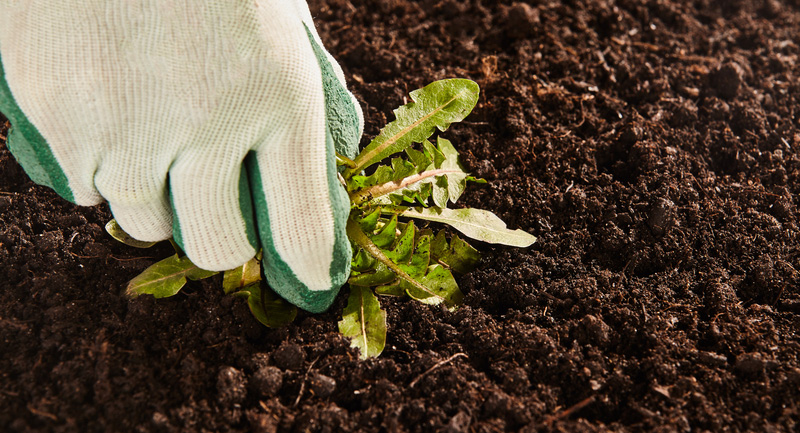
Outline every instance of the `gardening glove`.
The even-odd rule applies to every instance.
[[[121,228],[140,241],[159,241],[173,236],[194,263],[207,270],[227,270],[244,264],[262,247],[264,273],[271,286],[288,301],[311,312],[326,310],[349,274],[351,249],[345,232],[350,200],[337,178],[334,150],[354,158],[363,123],[360,107],[346,88],[341,68],[321,44],[304,0],[57,0],[0,0],[0,109],[12,123],[7,146],[34,181],[51,187],[65,198],[80,205],[96,205],[106,200]]]

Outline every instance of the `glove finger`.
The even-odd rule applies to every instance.
[[[351,251],[345,228],[349,212],[349,198],[342,185],[338,182],[333,149],[333,141],[324,124],[324,106],[320,100],[315,110],[310,110],[308,121],[293,123],[297,129],[291,135],[294,139],[268,141],[256,152],[247,157],[247,167],[253,190],[253,200],[259,234],[263,249],[264,272],[268,282],[277,293],[298,307],[311,312],[321,312],[327,310],[349,276]]]
[[[135,239],[143,241],[159,241],[167,239],[172,236],[172,215],[166,190],[166,175],[169,161],[160,159],[153,155],[133,154],[122,147],[117,147],[103,156],[103,162],[94,174],[94,185],[97,190],[109,204],[112,213],[120,226]]]
[[[298,8],[301,12],[307,34],[322,74],[323,87],[325,96],[326,114],[329,130],[333,140],[336,151],[352,159],[358,154],[358,144],[363,131],[363,114],[361,108],[356,99],[347,89],[344,74],[339,64],[323,46],[311,19],[310,13],[304,2],[297,0]]]
[[[6,80],[6,75],[2,59],[0,57],[0,109],[12,124],[12,128],[8,135],[7,146],[16,159],[35,183],[52,188],[62,197],[74,203],[85,205],[95,205],[101,201],[100,196],[91,188],[76,196],[64,171],[60,165],[52,150],[40,132],[23,113],[12,93]]]
[[[170,200],[174,214],[173,237],[184,250],[193,263],[203,269],[221,271],[236,268],[251,259],[256,253],[258,246],[253,217],[251,196],[246,173],[242,166],[242,160],[229,155],[216,155],[212,153],[186,152],[179,157],[170,169]]]

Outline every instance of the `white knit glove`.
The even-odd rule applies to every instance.
[[[254,256],[260,245],[264,250],[264,271],[270,285],[289,301],[309,311],[325,311],[349,274],[350,247],[344,230],[349,209],[348,195],[337,180],[334,150],[354,158],[363,123],[359,105],[346,89],[342,70],[320,43],[307,4],[302,0],[0,0],[0,109],[14,125],[7,145],[34,181],[50,186],[64,197],[80,205],[94,205],[107,200],[119,225],[136,239],[155,242],[174,236],[192,261],[205,270],[225,270],[239,266]]]

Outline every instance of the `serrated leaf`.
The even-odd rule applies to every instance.
[[[468,237],[489,243],[500,244],[518,247],[528,247],[536,241],[536,237],[520,229],[514,230],[508,229],[503,221],[493,213],[485,210],[471,208],[459,209],[435,208],[410,208],[402,212],[402,216],[447,224],[455,228]]]
[[[296,317],[298,309],[284,300],[267,287],[262,287],[261,282],[256,282],[248,285],[241,290],[234,293],[234,296],[243,297],[247,299],[249,309],[255,318],[264,325],[271,328],[277,328],[285,326],[292,322]]]
[[[351,341],[351,347],[359,348],[361,360],[379,356],[384,349],[386,337],[386,312],[380,308],[380,303],[370,288],[351,285],[348,303],[343,312],[342,320],[338,322],[339,331]]]
[[[440,231],[432,242],[431,251],[432,259],[445,265],[457,273],[462,274],[470,272],[480,261],[480,254],[476,249],[454,234],[450,243],[447,242],[444,231]]]
[[[387,251],[379,247],[361,230],[356,221],[348,220],[347,231],[348,235],[353,242],[371,255],[386,268],[394,274],[392,282],[386,281],[382,285],[390,286],[396,284],[395,279],[399,280],[399,287],[407,291],[413,290],[414,297],[430,304],[445,303],[449,309],[453,309],[458,306],[463,298],[449,270],[438,264],[420,270],[415,268],[420,264],[412,257],[409,263],[397,264],[387,256]],[[429,246],[430,232],[425,231],[426,236],[420,236],[418,244],[423,261],[429,254]],[[397,294],[392,287],[384,287],[378,291],[382,293]],[[352,278],[368,278],[365,276],[359,275]],[[433,286],[427,287],[426,283]],[[376,281],[368,281],[372,284]],[[367,275],[376,276],[371,274],[362,274]]]
[[[155,245],[158,242],[152,242],[140,241],[135,239],[127,233],[120,227],[115,219],[111,219],[105,226],[105,230],[116,240],[129,246],[137,248],[149,248]]]
[[[223,287],[224,293],[229,294],[240,290],[247,286],[261,281],[261,271],[260,260],[261,254],[260,251],[258,255],[243,265],[235,269],[225,271],[223,275]]]
[[[396,263],[406,263],[410,260],[415,244],[414,246],[416,235],[416,229],[412,221],[406,225],[401,234],[397,239],[391,251],[387,251],[386,254],[389,259]]]
[[[358,220],[362,230],[368,233],[371,233],[375,231],[381,212],[380,208],[377,208]]]
[[[361,273],[356,275],[352,275],[348,280],[348,284],[370,287],[388,284],[397,279],[397,275],[384,264],[376,261],[376,265],[374,269],[370,270],[370,272]]]
[[[444,301],[445,305],[450,309],[454,309],[462,303],[464,297],[457,284],[450,270],[449,270],[438,264],[429,267],[425,275],[415,280],[428,290],[422,290],[418,287],[405,280],[401,281],[400,285],[404,288],[410,297],[421,302],[432,305],[438,305]]]
[[[130,298],[145,294],[150,294],[157,298],[175,296],[186,283],[188,278],[195,279],[207,278],[217,273],[203,270],[194,265],[187,257],[181,257],[173,255],[150,266],[128,283],[126,293]]]
[[[381,229],[379,233],[369,237],[379,248],[387,248],[393,244],[396,237],[397,222],[397,215],[394,215],[390,221]]]
[[[436,147],[426,139],[422,152],[409,148],[405,152],[416,161],[412,162],[406,161],[402,165],[397,157],[392,160],[393,175],[389,176],[385,171],[385,166],[380,166],[377,172],[384,173],[381,179],[375,181],[376,175],[371,176],[369,181],[361,183],[367,186],[351,193],[351,199],[354,205],[358,206],[366,202],[383,205],[418,204],[428,208],[428,199],[433,198],[434,205],[445,208],[449,202],[455,203],[465,190],[467,181],[473,178],[466,173],[458,160],[458,153],[449,140],[438,136]],[[381,182],[390,176],[389,181]]]
[[[418,237],[414,250],[409,262],[406,264],[398,263],[398,266],[413,278],[417,278],[424,275],[429,265],[431,257],[430,246],[431,248],[431,235],[425,234]]]
[[[417,170],[416,166],[411,162],[399,157],[395,157],[397,158],[393,158],[391,163],[393,172],[391,176],[391,181],[396,181],[401,180],[412,175],[416,174]]]
[[[359,273],[368,272],[375,269],[378,262],[370,255],[362,249],[358,249],[355,254],[352,260],[351,265],[351,271],[355,273]]]
[[[442,163],[435,168],[449,170],[453,171],[445,176],[446,182],[443,183],[442,187],[447,188],[449,201],[455,203],[460,197],[465,189],[468,176],[458,160],[458,153],[450,141],[441,137],[437,137],[437,143],[438,149],[444,157]],[[440,207],[446,207],[446,200],[443,205],[437,204]]]
[[[431,136],[436,128],[445,131],[451,123],[463,120],[477,103],[480,88],[474,81],[463,79],[449,79],[435,82],[409,93],[413,102],[400,107],[394,111],[396,119],[387,125],[380,133],[355,159],[356,168],[345,170],[345,178],[350,177],[367,167],[405,149],[413,143],[419,143]]]
[[[416,170],[418,173],[425,170],[429,166],[433,163],[432,159],[427,156],[425,152],[417,150],[409,146],[405,151],[409,158],[416,168]]]

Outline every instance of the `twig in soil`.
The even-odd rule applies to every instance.
[[[421,374],[415,379],[411,383],[408,388],[413,388],[418,382],[420,380],[427,375],[433,371],[441,367],[442,366],[451,362],[457,358],[462,356],[468,358],[468,356],[464,353],[456,353],[447,359],[439,362]]]
[[[307,381],[308,376],[315,363],[320,359],[318,357],[312,361],[305,373],[302,380],[300,389],[297,397],[292,407],[297,407],[305,391],[305,388]]]
[[[584,408],[590,404],[595,400],[596,396],[593,395],[558,413],[550,416],[544,422],[545,425],[550,426],[554,422],[563,419],[567,418],[576,412]]]
[[[58,421],[58,420],[57,416],[51,413],[37,409],[33,407],[30,405],[28,405],[27,408],[32,414],[43,417],[47,418],[53,421]]]

